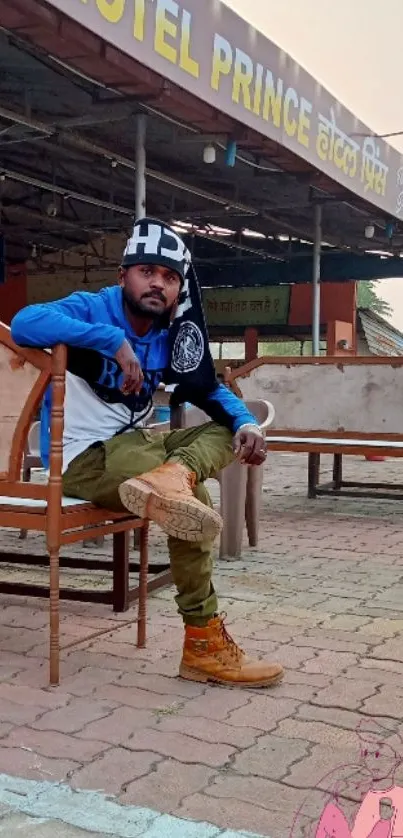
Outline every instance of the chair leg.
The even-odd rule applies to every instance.
[[[333,490],[339,490],[342,488],[343,474],[342,455],[338,454],[334,455],[333,476]]]
[[[54,549],[49,551],[50,567],[50,654],[49,658],[50,664],[50,686],[58,686],[60,679],[60,643],[59,598],[59,549]]]
[[[23,470],[23,474],[22,478],[23,482],[30,482],[31,480],[31,468],[24,466]],[[19,533],[19,538],[20,540],[24,540],[27,538],[28,532],[26,529],[21,529]]]
[[[224,469],[219,475],[219,479],[221,490],[221,513],[223,520],[223,527],[220,546],[220,557],[240,558],[242,550],[242,539],[245,520],[247,481],[248,468],[236,461]]]
[[[317,488],[319,483],[320,475],[320,454],[310,453],[308,456],[308,499],[316,499],[317,495]]]
[[[138,614],[137,633],[137,644],[138,648],[144,648],[146,644],[147,601],[148,567],[148,541],[149,527],[147,521],[140,530],[140,561],[139,584]]]
[[[250,466],[248,469],[245,513],[249,544],[252,547],[257,547],[259,539],[259,525],[262,502],[262,494],[264,471],[263,466]]]
[[[133,546],[134,550],[140,550],[141,542],[141,533],[142,531],[138,528],[136,528],[133,532]]]
[[[113,535],[113,610],[120,613],[128,610],[129,606],[129,532],[120,532]]]

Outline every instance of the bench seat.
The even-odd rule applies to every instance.
[[[4,496],[0,496],[0,506],[28,508],[33,511],[36,510],[43,510],[47,508],[47,501],[39,499]],[[66,508],[78,506],[83,507],[85,506],[90,507],[94,505],[84,500],[65,496],[62,496],[61,504],[62,508]]]
[[[336,447],[342,447],[346,449],[360,447],[365,450],[377,448],[382,449],[394,449],[403,451],[403,440],[376,439],[362,438],[361,439],[340,437],[327,437],[284,435],[279,436],[273,435],[266,435],[268,448],[271,444],[282,445],[305,445],[310,449],[314,446],[320,446],[322,449]]]

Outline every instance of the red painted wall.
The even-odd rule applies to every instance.
[[[8,266],[7,271],[7,278],[5,283],[0,285],[0,320],[9,325],[14,315],[27,304],[27,275],[25,263]]]
[[[321,323],[326,324],[332,321],[340,321],[348,323],[355,323],[356,299],[356,285],[353,281],[344,283],[330,283],[321,285]],[[291,297],[289,321],[289,326],[310,326],[312,322],[312,285],[294,285],[291,290]]]

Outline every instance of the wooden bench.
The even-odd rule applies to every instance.
[[[320,494],[336,493],[357,497],[367,497],[370,490],[375,490],[378,498],[397,497],[403,486],[383,483],[344,482],[342,474],[342,459],[344,455],[403,457],[403,357],[291,358],[261,358],[233,371],[226,369],[226,383],[244,400],[261,398],[272,402],[276,412],[275,421],[266,432],[269,451],[308,453],[308,495],[313,498]],[[333,479],[329,485],[320,486],[320,454],[330,454],[334,456]]]
[[[2,553],[0,560],[14,563],[43,564],[48,560],[50,572],[49,588],[4,581],[0,582],[0,593],[50,596],[50,683],[55,686],[59,681],[59,599],[62,593],[65,598],[112,602],[115,611],[125,611],[134,600],[139,599],[137,646],[144,647],[146,639],[146,607],[147,591],[170,582],[170,572],[148,584],[148,522],[134,517],[128,513],[118,513],[102,509],[78,499],[64,498],[62,492],[62,441],[64,418],[65,375],[67,351],[65,346],[59,344],[51,352],[21,348],[13,343],[8,326],[0,324],[0,527],[43,532],[46,537],[48,559],[18,554]],[[82,541],[85,526],[85,538],[95,538],[109,534],[113,534],[113,591],[108,593],[73,591],[59,590],[59,568],[62,564],[78,568],[111,569],[111,563],[80,559],[58,560],[61,546]],[[49,480],[45,486],[22,481],[22,464],[29,430],[48,384],[52,386],[52,406]],[[135,590],[130,590],[128,540],[130,531],[140,529],[139,585]]]

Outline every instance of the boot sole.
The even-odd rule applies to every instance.
[[[247,689],[270,687],[280,683],[284,677],[284,672],[279,673],[277,676],[259,681],[247,682],[229,682],[207,674],[195,669],[190,668],[184,664],[181,664],[179,670],[179,676],[184,679],[202,683],[209,683],[224,687],[237,689],[242,688],[249,688]]]
[[[191,503],[185,500],[171,500],[157,493],[146,483],[139,479],[135,479],[123,484],[119,488],[119,495],[125,507],[135,515],[141,518],[146,518],[158,524],[165,533],[181,540],[192,542],[214,541],[222,529],[222,521],[218,513],[198,501]]]

